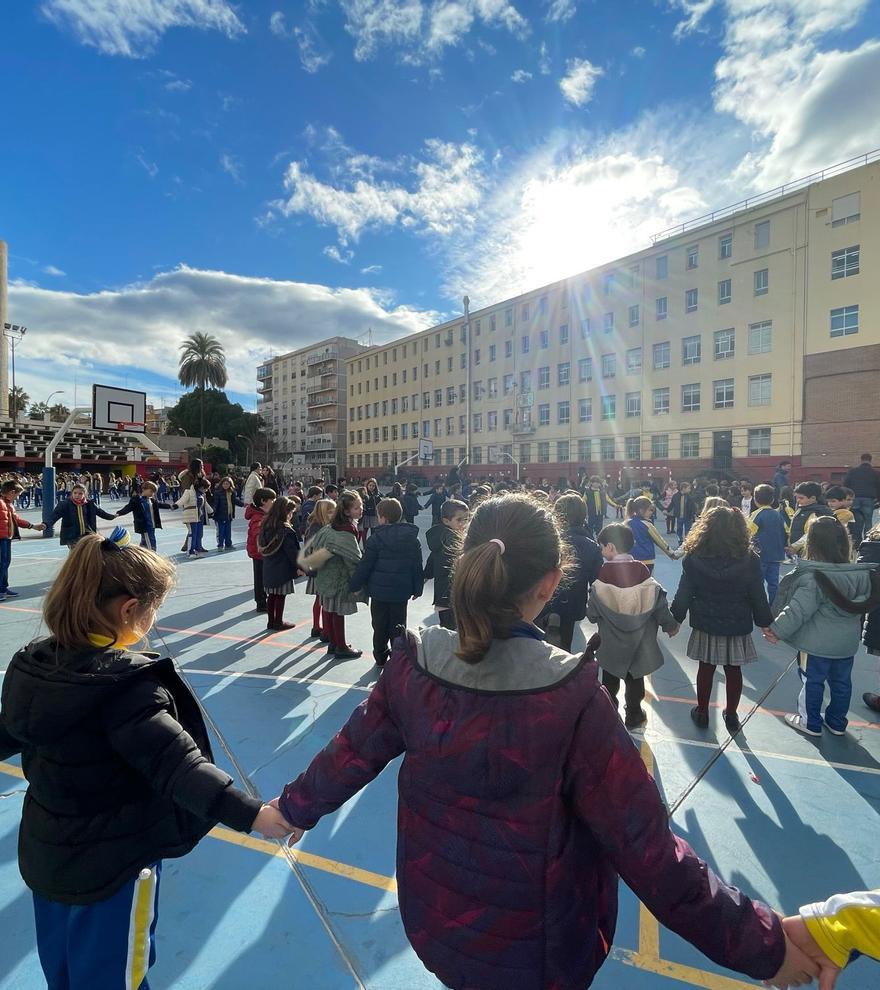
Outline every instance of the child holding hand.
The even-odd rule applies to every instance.
[[[147,990],[146,973],[155,960],[155,926],[162,859],[185,855],[218,822],[240,832],[259,831],[267,837],[281,837],[292,828],[277,810],[233,787],[231,777],[213,764],[209,738],[198,703],[170,660],[137,651],[175,579],[174,565],[148,549],[131,544],[127,530],[117,527],[108,538],[86,533],[67,557],[44,602],[44,619],[51,635],[22,647],[10,661],[3,681],[0,723],[0,760],[19,753],[28,783],[19,835],[19,865],[24,882],[32,889],[39,956],[49,987],[76,990],[123,986]]]

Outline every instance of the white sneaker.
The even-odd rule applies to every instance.
[[[823,720],[824,728],[833,734],[837,736],[842,736],[846,735],[846,730],[839,730],[831,727],[827,722]]]
[[[821,730],[812,730],[807,727],[807,722],[797,713],[784,716],[785,722],[794,729],[804,734],[820,738],[822,734]]]

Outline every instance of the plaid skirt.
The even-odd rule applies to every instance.
[[[740,636],[714,636],[698,630],[692,630],[688,643],[686,654],[690,659],[715,665],[741,666],[757,660],[757,652],[751,634]]]
[[[266,594],[287,595],[294,593],[295,587],[295,583],[294,579],[291,579],[280,587],[272,588],[266,587],[265,590]]]
[[[325,611],[344,616],[356,614],[358,610],[356,601],[352,598],[347,596],[320,596],[321,606]]]

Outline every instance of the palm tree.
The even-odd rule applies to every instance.
[[[209,385],[216,388],[223,388],[227,381],[227,376],[224,351],[221,345],[212,335],[200,332],[196,332],[188,337],[180,347],[181,352],[178,374],[179,381],[185,387],[196,387],[200,392],[200,419],[201,447],[205,443],[204,409],[205,390]]]
[[[30,397],[20,385],[9,389],[9,414],[14,418],[22,414],[30,401]]]
[[[35,403],[32,403],[29,410],[29,418],[33,420],[41,420],[47,418],[49,415],[49,406],[44,402],[39,402]]]
[[[52,405],[49,409],[49,416],[51,421],[61,422],[65,421],[70,414],[70,408],[60,402]]]

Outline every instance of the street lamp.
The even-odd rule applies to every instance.
[[[12,389],[13,403],[12,414],[13,426],[17,425],[17,401],[15,375],[15,354],[16,344],[22,340],[27,331],[27,327],[8,323],[4,323],[4,335],[8,337],[11,343],[12,363]]]
[[[49,403],[52,398],[53,397],[58,394],[65,394],[65,390],[56,390],[49,394],[49,395],[45,401],[44,405],[48,414],[49,407]]]
[[[249,466],[253,461],[253,448],[252,441],[247,437],[243,435],[239,434],[235,438],[244,440],[247,446],[248,462]]]

